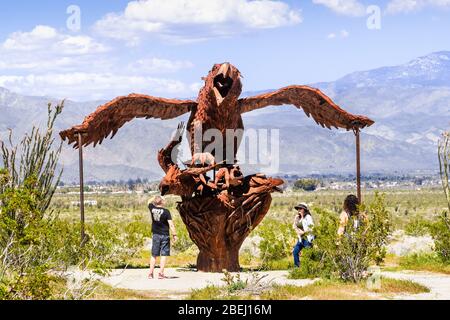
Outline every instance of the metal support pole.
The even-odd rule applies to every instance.
[[[356,170],[357,196],[360,203],[362,203],[361,190],[361,168],[360,149],[360,130],[358,127],[356,130],[355,128],[356,144]]]
[[[79,165],[80,187],[80,207],[81,229],[81,240],[80,245],[82,246],[84,245],[85,235],[85,222],[84,201],[84,183],[83,162],[83,142],[82,133],[79,133],[78,136],[79,158]]]

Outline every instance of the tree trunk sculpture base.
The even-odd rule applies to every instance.
[[[240,271],[239,258],[239,251],[243,242],[248,235],[262,220],[269,210],[272,198],[271,192],[278,190],[277,186],[283,183],[283,180],[267,178],[261,175],[244,177],[244,184],[230,194],[226,191],[216,195],[204,196],[196,196],[192,198],[187,198],[178,204],[177,208],[188,230],[190,237],[200,250],[197,260],[197,270],[208,272],[221,272],[225,270],[232,272]]]

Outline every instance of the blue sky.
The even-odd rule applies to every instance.
[[[436,51],[450,50],[450,0],[391,0],[381,1],[347,0],[260,1],[250,0],[161,0],[129,1],[119,0],[19,1],[3,1],[0,5],[0,86],[22,94],[45,95],[76,100],[107,99],[132,92],[171,97],[194,97],[203,77],[214,63],[228,61],[237,66],[244,76],[244,91],[272,89],[291,84],[304,84],[335,80],[351,72],[404,63],[416,57]],[[67,7],[74,4],[80,8],[80,30],[70,30],[67,25]],[[380,10],[381,29],[367,28],[367,7],[375,4]]]

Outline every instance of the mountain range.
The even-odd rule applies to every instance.
[[[437,142],[442,131],[450,129],[450,52],[444,51],[420,57],[402,65],[378,68],[373,70],[352,73],[336,81],[310,84],[320,89],[347,111],[368,116],[377,122],[371,127],[364,130],[361,136],[362,166],[363,174],[375,173],[394,174],[434,173],[438,170],[437,153]],[[264,108],[244,115],[245,128],[266,129],[279,129],[280,145],[280,165],[277,174],[346,174],[355,172],[355,139],[353,134],[344,130],[328,130],[318,126],[302,112],[291,106]],[[85,149],[85,180],[90,181],[123,180],[139,178],[158,179],[164,174],[156,162],[156,152],[167,144],[178,122],[187,120],[187,115],[176,119],[164,121],[156,120],[134,120],[123,127],[113,140],[108,140],[96,148],[89,147]],[[49,97],[37,97],[20,95],[0,87],[0,139],[4,140],[12,128],[15,137],[20,137],[34,125],[41,126],[45,125],[48,103],[59,103],[56,99]],[[58,131],[82,122],[84,117],[106,101],[75,102],[66,100],[64,111],[55,124]],[[60,158],[64,169],[63,182],[76,182],[78,178],[78,152],[65,144]],[[244,173],[265,170],[257,166],[244,166]],[[244,97],[274,90],[265,90],[257,92],[243,92]],[[183,160],[190,159],[189,153],[184,149]]]

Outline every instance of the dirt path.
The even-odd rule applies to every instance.
[[[146,290],[158,292],[158,294],[163,294],[169,298],[181,298],[189,294],[192,289],[199,289],[211,285],[223,286],[226,283],[221,279],[225,276],[221,273],[210,273],[198,272],[182,269],[168,268],[164,274],[170,279],[158,280],[160,279],[148,279],[148,269],[138,269],[116,270],[108,277],[103,279],[102,281],[114,287],[135,290]],[[270,271],[266,272],[258,272],[258,276],[265,276],[262,281],[266,283],[279,284],[290,284],[298,286],[304,286],[312,283],[316,280],[303,279],[295,280],[287,279],[287,271]],[[241,273],[241,279],[244,280],[250,278],[252,274],[246,273]]]
[[[190,293],[192,289],[199,289],[211,285],[223,286],[225,283],[222,279],[224,274],[197,272],[185,269],[168,268],[165,275],[171,278],[162,280],[156,279],[148,279],[148,269],[136,269],[116,270],[108,277],[102,279],[102,281],[114,287],[135,290],[152,291],[163,297],[170,299],[181,299],[185,297]],[[450,300],[450,275],[425,272],[411,271],[403,271],[399,272],[382,272],[382,276],[398,279],[414,281],[429,288],[431,292],[411,295],[397,295],[393,299],[411,299],[418,300],[437,299]],[[265,275],[265,277],[262,281],[274,284],[289,284],[299,286],[304,286],[312,283],[317,280],[301,279],[295,280],[287,279],[288,271],[269,271],[265,272],[258,272],[259,277]],[[241,279],[244,280],[252,276],[248,273],[241,273]]]
[[[410,295],[399,295],[395,297],[395,299],[430,300],[450,300],[450,275],[426,272],[414,271],[403,271],[399,272],[382,272],[382,276],[398,279],[405,280],[410,280],[416,282],[425,286],[430,289],[430,293],[425,293]]]

